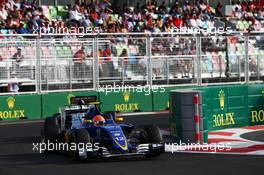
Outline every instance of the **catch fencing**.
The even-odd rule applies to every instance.
[[[38,93],[54,91],[68,91],[93,89],[98,90],[101,86],[110,85],[125,85],[129,84],[146,86],[161,85],[167,86],[174,85],[203,85],[219,83],[248,83],[251,81],[261,81],[264,73],[264,35],[261,33],[244,34],[236,33],[221,35],[180,34],[174,33],[104,33],[100,34],[70,35],[52,35],[48,34],[38,35],[4,35],[0,41],[0,94],[13,93]],[[10,84],[17,83],[20,87],[19,92],[9,91]],[[17,59],[16,55],[21,50],[22,59]]]

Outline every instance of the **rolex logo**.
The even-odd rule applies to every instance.
[[[218,95],[219,97],[219,101],[220,107],[223,111],[224,108],[225,103],[224,105],[225,102],[225,94],[223,90],[220,90]]]
[[[9,109],[13,109],[15,104],[15,98],[14,97],[11,97],[7,98],[7,104]]]
[[[127,102],[129,101],[130,93],[131,92],[125,91],[123,94],[124,101]]]
[[[67,96],[68,103],[70,106],[71,102],[71,98],[74,97],[75,97],[72,93]]]

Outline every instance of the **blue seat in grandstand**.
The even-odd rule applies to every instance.
[[[207,72],[212,72],[213,70],[213,65],[212,60],[206,60],[206,64],[205,62],[206,66]]]
[[[0,29],[0,33],[3,34],[8,34],[10,32],[6,29]]]
[[[129,64],[136,64],[136,58],[133,54],[129,53],[128,56]]]

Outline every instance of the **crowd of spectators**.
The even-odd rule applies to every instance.
[[[1,33],[32,33],[41,27],[66,28],[88,27],[95,28],[100,32],[116,32],[120,33],[131,32],[172,32],[175,28],[186,27],[197,27],[205,29],[216,27],[225,27],[230,26],[237,30],[243,30],[247,29],[252,30],[261,30],[262,23],[261,22],[264,18],[264,11],[262,6],[258,4],[253,0],[249,1],[233,1],[232,12],[231,16],[227,16],[221,12],[223,12],[224,5],[220,2],[214,7],[210,6],[206,1],[201,0],[197,0],[195,4],[189,1],[181,3],[177,1],[170,6],[164,2],[154,0],[150,1],[143,5],[139,3],[135,6],[131,7],[125,4],[123,7],[114,6],[107,0],[92,0],[88,3],[83,3],[79,0],[76,0],[75,4],[66,6],[67,13],[66,17],[58,16],[49,19],[42,6],[38,6],[36,0],[31,3],[27,0],[4,0],[0,5],[0,23]]]

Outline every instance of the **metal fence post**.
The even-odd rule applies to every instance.
[[[260,60],[259,59],[259,55],[257,55],[257,80],[260,80],[260,65],[259,67]]]
[[[241,80],[241,61],[239,56],[237,57],[237,61],[238,67],[237,65],[238,71],[238,77],[240,82]]]
[[[41,51],[40,36],[37,36],[36,43],[36,63],[35,70],[36,86],[36,91],[37,93],[41,93],[42,88],[41,85],[41,71],[42,73],[41,64]]]
[[[201,40],[201,36],[199,33],[196,38],[196,60],[197,76],[197,85],[200,86],[201,86],[202,82],[201,71],[202,71],[201,68],[201,43],[202,45]]]
[[[48,91],[49,89],[49,84],[48,75],[49,77],[48,73],[48,69],[47,62],[45,62],[45,66],[42,72],[43,72],[43,78],[45,74],[45,79],[46,89],[44,90]],[[42,89],[42,88],[41,87],[41,89]]]
[[[69,88],[72,89],[72,87],[73,75],[72,71],[73,67],[72,64],[72,60],[69,60]]]
[[[245,46],[245,83],[248,83],[249,81],[249,57],[248,48],[249,36],[247,35],[245,35],[245,44],[244,42]]]
[[[169,83],[169,78],[170,80],[169,73],[170,72],[169,61],[167,57],[165,58],[166,60],[165,59],[166,64],[166,68],[165,66],[166,70],[165,69],[166,73],[165,71],[166,76],[166,81],[168,85]]]
[[[121,77],[121,82],[123,86],[125,81],[125,76],[126,70],[125,69],[124,58],[118,58],[121,59],[121,70],[122,68]]]
[[[94,42],[93,46],[94,44],[93,51],[93,58],[94,56],[93,63],[93,89],[98,90],[99,86],[99,68],[98,61],[99,63],[99,58],[98,51],[99,53],[98,42],[98,35],[95,35],[94,37],[93,44]]]
[[[152,61],[151,54],[152,56],[151,49],[151,38],[150,34],[148,34],[146,40],[146,45],[147,61],[148,59],[147,64],[147,83],[151,88],[152,86]]]

